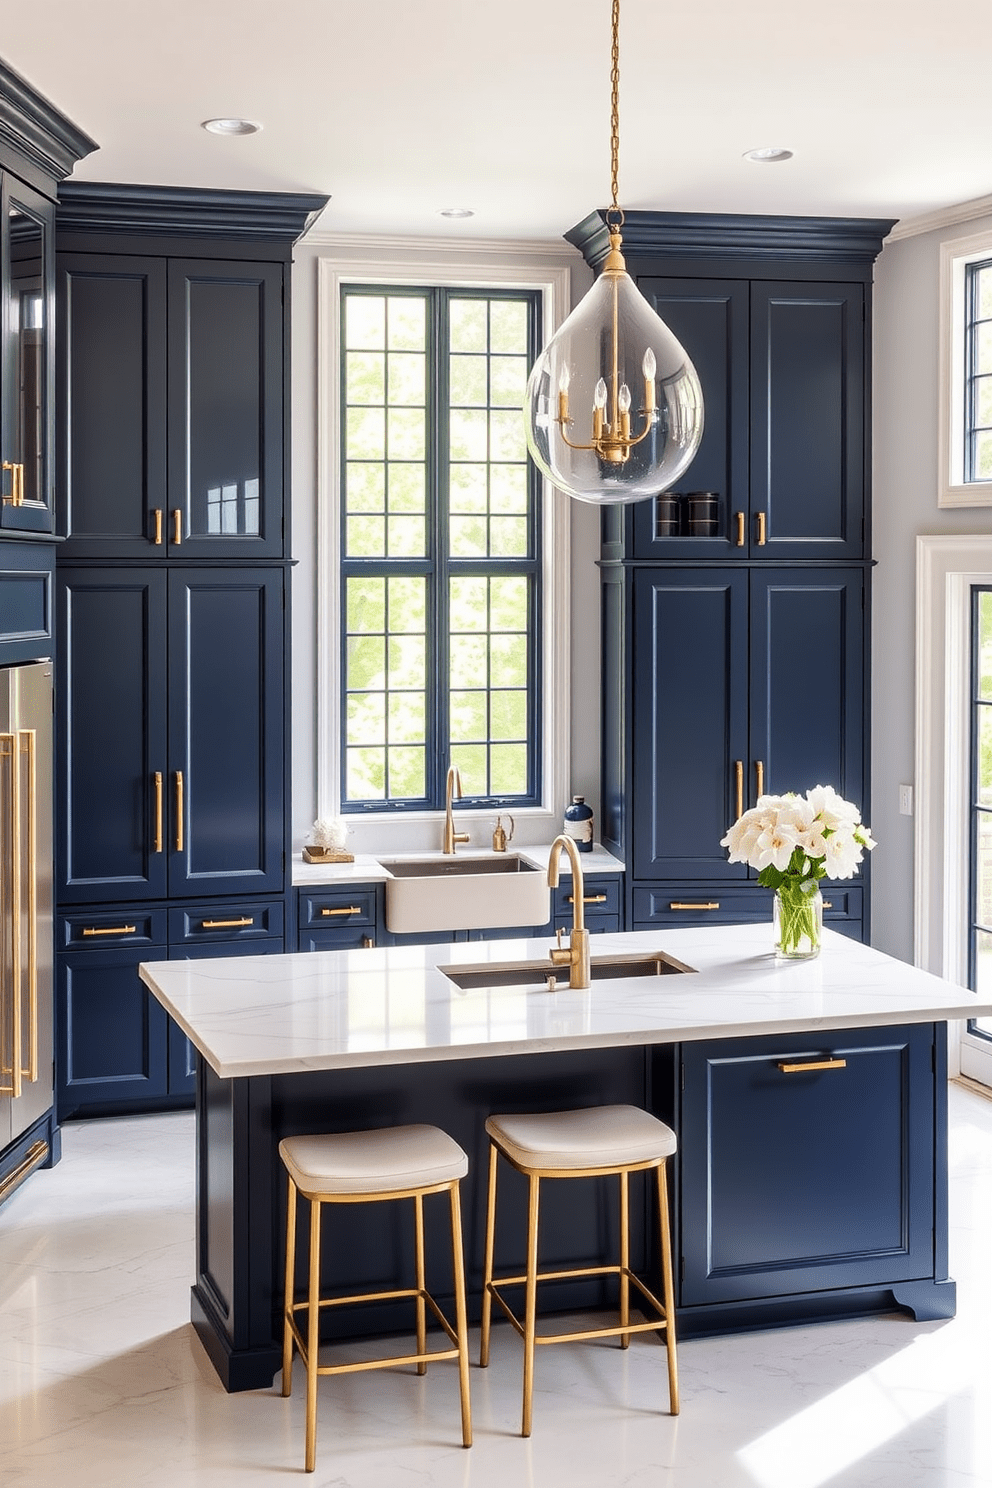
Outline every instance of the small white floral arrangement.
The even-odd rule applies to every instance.
[[[819,932],[812,901],[821,878],[844,879],[853,876],[865,853],[876,845],[869,828],[861,822],[859,809],[838,795],[832,787],[818,785],[803,795],[760,796],[756,806],[743,813],[720,842],[729,849],[729,861],[745,863],[758,871],[758,883],[777,891],[780,913],[781,951],[795,955],[802,944],[818,948]]]

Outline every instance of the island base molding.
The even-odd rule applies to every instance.
[[[752,1301],[677,1308],[677,1331],[680,1339],[698,1338],[832,1321],[838,1322],[898,1312],[906,1313],[919,1322],[944,1321],[954,1317],[956,1308],[956,1282],[927,1279],[917,1282],[903,1282],[889,1288],[861,1287],[820,1294],[799,1294],[756,1302]]]

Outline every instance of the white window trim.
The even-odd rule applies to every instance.
[[[977,584],[992,584],[992,535],[956,535],[917,537],[916,656],[915,826],[914,964],[967,987],[968,864],[971,587]],[[970,1060],[963,1024],[950,1026],[950,1070],[956,1074]],[[980,1078],[990,1081],[992,1067]]]
[[[340,813],[340,353],[340,290],[346,283],[480,288],[511,287],[541,292],[544,340],[549,340],[570,311],[570,269],[548,264],[463,263],[323,257],[318,259],[317,573],[316,614],[317,618],[316,777],[318,818]],[[559,826],[570,780],[570,527],[568,498],[545,482],[543,493],[543,569],[541,577],[545,620],[541,643],[544,683],[542,705],[542,802],[514,813],[520,842],[546,840]],[[383,829],[388,824],[391,850],[429,846],[425,827],[444,818],[438,811],[402,813],[368,811],[348,814],[353,851],[381,850]],[[459,826],[470,831],[473,846],[488,845],[492,809],[459,812]],[[362,841],[366,825],[375,829],[375,840]]]
[[[965,379],[965,272],[968,264],[992,257],[992,232],[988,232],[942,243],[940,247],[940,386],[938,428],[939,469],[938,474],[938,506],[946,508],[992,506],[992,482],[964,482]]]

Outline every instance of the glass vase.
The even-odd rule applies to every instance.
[[[778,959],[809,959],[818,955],[821,947],[823,901],[819,890],[805,893],[798,882],[794,885],[784,884],[775,891],[773,906],[773,919],[775,954]]]

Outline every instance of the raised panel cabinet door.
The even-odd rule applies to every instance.
[[[865,501],[865,298],[862,284],[783,283],[761,282],[752,284],[751,329],[751,556],[772,558],[851,559],[863,556]]]
[[[164,897],[166,890],[166,574],[155,570],[67,568],[59,572],[57,587],[58,666],[57,671],[57,866],[58,899],[65,904]]]
[[[751,589],[750,741],[752,763],[762,763],[765,790],[770,793],[803,792],[818,784],[829,785],[868,814],[864,799],[867,710],[864,683],[864,572],[860,569],[797,569],[752,570]],[[751,792],[756,790],[756,770],[751,777]]]
[[[748,281],[640,278],[638,287],[686,350],[699,377],[704,402],[704,427],[700,447],[678,486],[680,535],[659,535],[658,517],[661,513],[657,498],[636,503],[631,507],[636,557],[683,559],[696,556],[707,560],[746,552],[749,526],[749,348],[749,285]],[[713,521],[704,521],[686,498],[689,493],[710,492],[717,497]]]
[[[738,814],[738,766],[746,781],[748,694],[747,662],[748,580],[746,569],[685,569],[637,571],[634,582],[632,731],[635,796],[632,811],[633,867],[634,879],[731,879],[745,876],[744,865],[730,864],[719,841]]]
[[[284,417],[284,380],[283,267],[278,263],[171,260],[169,264],[169,549],[176,557],[229,557],[249,561],[262,556],[280,557],[283,551]]]
[[[52,202],[5,172],[0,187],[0,280],[2,284],[2,354],[0,358],[0,477],[0,531],[51,533],[54,527],[54,207]]]
[[[169,738],[168,821],[169,894],[176,897],[283,892],[284,743],[283,570],[201,570],[174,570],[169,576]]]
[[[121,1105],[163,1097],[168,1092],[167,1015],[138,977],[139,962],[164,958],[166,949],[132,948],[62,952],[57,959],[57,1104],[60,1120],[87,1107]]]
[[[165,259],[89,254],[61,254],[58,258],[58,453],[60,497],[59,526],[66,538],[66,557],[151,558],[165,554],[168,523],[166,480],[166,265]]]
[[[684,1267],[680,1301],[686,1306],[926,1278],[934,1276],[934,1026],[920,1025],[685,1044],[682,1048],[684,1082],[681,1131],[681,1245]]]

